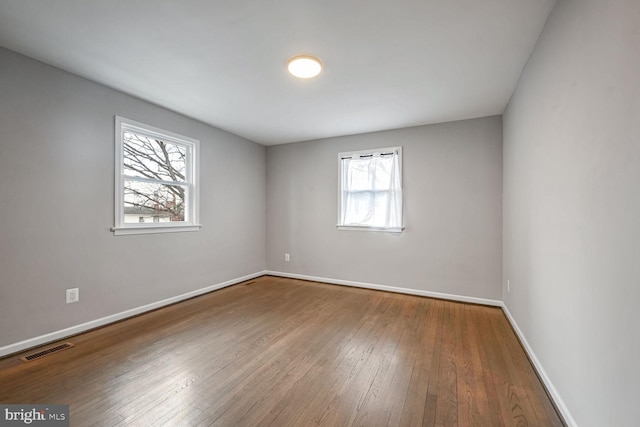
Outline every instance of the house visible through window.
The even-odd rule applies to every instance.
[[[339,179],[340,185],[338,229],[356,229],[401,232],[403,228],[402,160],[402,147],[394,147],[378,149],[343,153],[339,154]]]
[[[199,147],[199,141],[116,116],[116,187],[115,234],[131,234],[173,231],[192,231],[198,228],[197,152]]]

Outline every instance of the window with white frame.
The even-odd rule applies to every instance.
[[[370,230],[396,232],[401,232],[403,228],[402,156],[402,147],[393,147],[369,150],[339,153],[339,178],[338,229]]]
[[[198,157],[199,141],[124,118],[116,116],[115,132],[116,136],[115,207],[115,221],[114,234],[135,234],[186,231],[195,231],[200,227],[198,220]]]

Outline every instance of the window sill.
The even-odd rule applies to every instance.
[[[115,236],[122,235],[151,234],[181,232],[188,232],[197,231],[203,226],[199,224],[195,225],[192,224],[188,225],[181,225],[159,226],[138,226],[120,227],[118,228],[114,227],[110,229],[114,234]]]
[[[336,228],[341,231],[366,231],[381,232],[398,233],[402,233],[405,227],[398,227],[388,228],[380,227],[358,226],[351,226],[337,225]]]

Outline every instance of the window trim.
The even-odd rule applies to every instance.
[[[115,226],[110,229],[116,235],[147,234],[157,233],[198,231],[201,227],[199,220],[199,140],[191,138],[119,116],[115,116],[115,179],[114,220]],[[185,179],[185,184],[188,188],[185,210],[189,221],[173,223],[169,222],[165,223],[125,223],[124,218],[124,144],[123,134],[127,130],[187,147],[187,155]]]
[[[344,231],[366,231],[396,233],[402,233],[405,228],[404,221],[404,200],[403,177],[403,165],[402,146],[380,148],[354,151],[338,153],[338,194],[337,213],[338,223],[336,226],[337,230]],[[342,213],[342,205],[343,199],[342,195],[343,165],[343,159],[355,155],[372,155],[376,153],[390,153],[392,152],[396,153],[398,157],[400,172],[400,188],[402,192],[401,217],[401,225],[398,227],[381,227],[350,225],[344,225],[340,224]]]

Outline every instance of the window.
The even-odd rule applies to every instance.
[[[197,174],[199,141],[116,116],[116,143],[115,226],[112,230],[117,235],[185,231],[196,231],[200,226],[198,222],[198,199]]]
[[[403,231],[402,163],[402,147],[393,147],[380,149],[343,153],[339,153],[339,210],[338,229],[347,229],[398,232]]]

